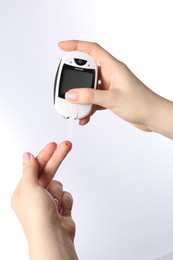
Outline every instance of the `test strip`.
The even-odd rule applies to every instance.
[[[67,138],[66,139],[71,142],[73,141],[74,128],[75,122],[75,118],[74,120],[71,116],[71,118],[67,119]]]

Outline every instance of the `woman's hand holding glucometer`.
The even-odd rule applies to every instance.
[[[59,43],[60,48],[65,51],[73,51],[75,50],[84,52],[90,55],[99,65],[98,78],[98,85],[97,89],[87,88],[80,88],[69,90],[65,95],[65,99],[74,104],[94,104],[90,115],[80,120],[80,124],[84,125],[89,122],[91,116],[95,111],[103,109],[108,109],[121,118],[141,129],[145,131],[154,131],[173,139],[173,103],[170,101],[156,94],[138,79],[123,62],[118,60],[96,43],[73,40],[69,41],[64,41]]]
[[[54,87],[54,104],[57,111],[63,116],[67,118],[77,118],[82,126],[86,124],[90,121],[90,116],[98,110],[104,109],[108,109],[121,118],[134,125],[140,129],[146,131],[154,131],[168,137],[173,139],[173,102],[170,101],[156,94],[141,82],[130,70],[124,63],[118,60],[96,43],[73,40],[70,41],[60,42],[59,46],[62,50],[72,52],[61,60],[59,68],[57,72]],[[64,191],[61,183],[53,179],[61,163],[70,151],[72,147],[71,142],[65,141],[58,145],[55,143],[51,143],[44,147],[36,157],[29,153],[25,153],[23,157],[23,174],[12,196],[12,206],[24,230],[28,243],[30,254],[30,260],[43,259],[50,259],[77,260],[78,258],[74,247],[75,227],[75,223],[71,217],[72,203],[73,201],[71,196],[68,192]],[[76,86],[76,88],[71,89],[71,84]]]

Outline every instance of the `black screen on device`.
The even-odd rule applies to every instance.
[[[63,67],[60,81],[59,92],[59,97],[64,98],[66,92],[74,88],[94,88],[95,70],[93,69],[86,69],[75,67],[65,64]]]

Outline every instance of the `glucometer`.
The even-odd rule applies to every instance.
[[[66,118],[81,119],[87,116],[91,112],[92,106],[91,104],[82,105],[80,104],[73,104],[69,102],[65,99],[65,93],[71,89],[78,88],[91,88],[95,89],[97,85],[97,65],[93,58],[87,54],[83,52],[77,51],[71,51],[66,54],[61,60],[58,67],[55,79],[54,86],[54,104],[55,110],[61,114],[62,116]]]

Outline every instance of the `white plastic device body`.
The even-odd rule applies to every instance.
[[[54,88],[54,106],[56,111],[64,117],[66,118],[81,119],[85,117],[90,114],[92,108],[92,104],[73,104],[69,102],[65,99],[65,93],[71,89],[76,88],[91,88],[95,89],[97,86],[97,76],[98,78],[97,64],[90,55],[83,52],[77,51],[71,51],[66,54],[61,60],[58,67],[55,79]]]

